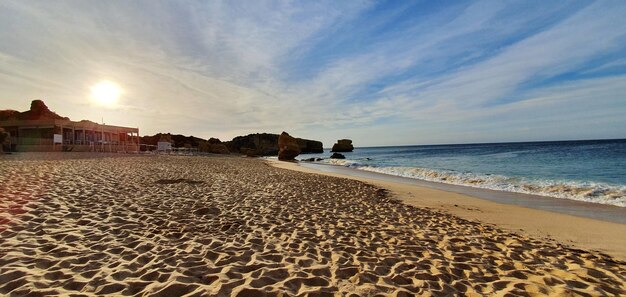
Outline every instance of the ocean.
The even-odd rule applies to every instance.
[[[323,154],[312,154],[300,155],[298,159],[325,158],[315,163],[343,166],[355,169],[442,183],[504,191],[522,193],[626,207],[626,139],[613,140],[564,141],[542,142],[435,145],[427,145],[355,148],[354,152],[343,153],[347,159],[329,159],[330,150],[326,148]]]

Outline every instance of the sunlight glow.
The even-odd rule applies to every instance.
[[[91,92],[92,98],[96,100],[99,103],[103,105],[108,106],[114,105],[121,95],[122,91],[118,84],[110,81],[102,81],[97,84],[91,87]]]

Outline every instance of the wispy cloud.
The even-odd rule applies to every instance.
[[[59,1],[53,2],[0,2],[0,103],[0,108],[24,109],[32,98],[44,98],[55,111],[77,119],[100,119],[103,115],[107,122],[140,127],[146,133],[165,131],[229,139],[241,133],[288,130],[299,136],[323,139],[327,145],[336,138],[353,137],[358,145],[366,145],[544,139],[626,137],[626,119],[618,115],[626,113],[623,58],[626,53],[626,5],[621,2],[578,2],[560,3],[484,1],[454,4],[364,1],[317,2],[263,1],[160,2],[148,1]],[[89,87],[103,79],[119,82],[126,94],[115,109],[99,109],[88,101]],[[575,132],[565,129],[576,125]]]

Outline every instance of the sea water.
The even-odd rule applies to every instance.
[[[323,154],[313,154],[301,155],[299,159],[324,158],[320,163],[349,167],[356,169],[435,182],[568,199],[626,207],[626,139],[614,140],[565,141],[545,142],[438,145],[395,146],[391,147],[357,147],[353,152],[345,153],[346,159],[329,159],[330,151],[326,149]]]

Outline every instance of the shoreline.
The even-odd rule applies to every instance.
[[[324,172],[337,173],[343,175],[367,178],[384,181],[388,181],[445,191],[446,192],[452,192],[498,203],[513,205],[523,207],[548,211],[591,219],[604,221],[626,225],[626,207],[578,200],[507,191],[490,189],[457,184],[451,184],[394,175],[377,172],[361,170],[338,165],[306,162],[299,162],[300,166]]]
[[[515,233],[524,233],[534,237],[544,239],[587,250],[600,251],[622,261],[626,260],[626,224],[558,212],[558,206],[553,210],[537,209],[526,206],[510,204],[451,190],[448,184],[442,184],[439,188],[426,186],[432,182],[403,183],[398,181],[400,177],[366,173],[367,177],[360,174],[349,175],[350,169],[338,170],[333,169],[324,171],[313,167],[323,167],[304,163],[292,163],[273,160],[266,160],[270,164],[276,167],[290,170],[356,180],[389,190],[398,199],[404,203],[414,206],[438,209],[468,220],[475,220],[496,226]],[[618,208],[614,206],[598,205],[589,206],[597,209]],[[559,202],[559,198],[539,197],[547,201]],[[576,201],[565,201],[565,204],[586,204],[592,204]],[[506,194],[506,192],[492,191],[494,195]],[[462,187],[471,190],[474,188]]]

